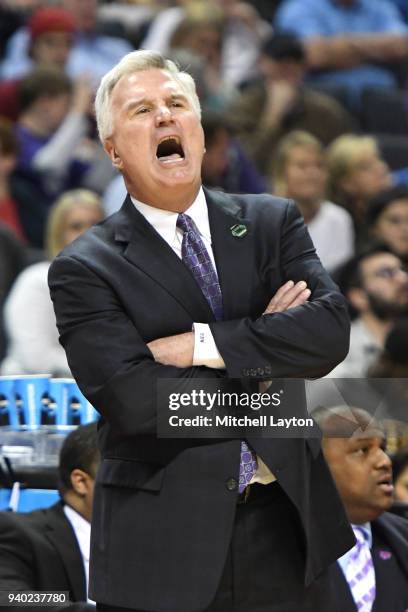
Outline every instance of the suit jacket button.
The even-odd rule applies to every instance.
[[[267,375],[271,375],[272,371],[272,368],[269,366],[265,366],[264,371],[265,374]]]
[[[264,368],[259,367],[257,370],[258,375],[262,376],[266,373],[265,372]]]
[[[226,482],[226,488],[230,491],[236,491],[238,488],[238,481],[234,478],[229,478]]]
[[[253,368],[251,369],[250,370],[250,375],[253,377],[257,376],[257,370]]]
[[[242,375],[245,376],[249,376],[249,369],[245,368],[242,371]]]

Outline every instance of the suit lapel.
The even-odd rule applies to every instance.
[[[124,257],[130,262],[142,270],[177,300],[182,307],[186,310],[192,319],[198,322],[209,322],[215,319],[205,298],[190,272],[168,244],[161,237],[147,220],[137,210],[128,195],[122,208],[119,212],[116,224],[115,239],[121,242],[129,242],[124,252]]]
[[[171,294],[188,313],[192,319],[198,322],[209,322],[214,321],[213,313],[192,275],[172,249],[137,210],[128,196],[115,221],[115,239],[120,242],[127,242],[124,252],[124,257],[147,274]],[[249,221],[241,217],[241,208],[231,197],[221,193],[205,190],[208,209],[213,250],[223,297],[224,317],[230,319],[248,312],[251,287],[249,282],[237,282],[237,275],[247,280],[253,265],[253,242]],[[231,228],[237,224],[245,225],[247,232],[242,238],[233,236]]]
[[[335,561],[329,569],[329,574],[333,590],[336,595],[337,601],[341,603],[340,612],[357,612],[357,607],[355,603],[350,589],[343,572],[339,564]]]
[[[251,285],[248,281],[254,268],[254,245],[250,221],[243,217],[242,207],[230,196],[221,192],[211,191],[204,189],[207,202],[213,250],[223,298],[224,318],[228,320],[248,315],[251,292]],[[235,235],[232,228],[237,225],[244,226],[245,234],[240,237]]]
[[[87,597],[86,592],[86,582],[83,562],[76,536],[69,522],[64,513],[62,504],[58,503],[45,511],[46,535],[52,543],[60,556],[68,577],[74,600],[79,601],[86,601]]]

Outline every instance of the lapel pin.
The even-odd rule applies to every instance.
[[[386,560],[390,559],[392,555],[390,551],[384,550],[380,550],[379,553],[379,555],[382,560]]]
[[[248,230],[246,226],[241,224],[238,224],[234,225],[230,228],[231,232],[231,234],[235,237],[240,238],[244,237],[247,233]]]

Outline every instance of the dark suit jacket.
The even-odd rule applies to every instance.
[[[79,238],[52,263],[49,279],[61,340],[66,350],[70,367],[83,392],[101,413],[100,444],[103,458],[95,489],[95,510],[92,529],[90,596],[100,602],[163,612],[201,611],[209,605],[221,576],[231,536],[237,499],[237,486],[231,487],[231,478],[236,478],[239,470],[240,440],[158,439],[156,435],[157,379],[162,378],[194,379],[231,377],[249,381],[283,377],[317,377],[330,371],[348,352],[349,325],[345,301],[320,264],[304,224],[294,204],[271,196],[233,196],[206,190],[212,241],[223,297],[225,321],[217,322],[189,270],[127,198],[121,210]],[[306,584],[353,544],[353,539],[317,439],[247,439],[276,476],[298,511],[303,529],[300,537],[306,548]],[[209,323],[227,370],[218,371],[203,367],[177,368],[157,364],[145,343],[160,337],[190,331],[193,322]],[[303,306],[281,313],[260,317],[273,294],[287,279],[306,280],[312,291],[312,300]],[[249,232],[239,239],[230,230],[235,223],[245,224]]]
[[[372,554],[376,577],[376,597],[372,612],[405,612],[408,608],[408,521],[387,512],[371,523],[373,540]],[[348,584],[340,567],[336,562],[330,569],[332,584],[337,596],[337,600],[340,607],[339,612],[357,612],[357,608],[352,597]]]
[[[75,534],[63,511],[63,507],[60,502],[51,507],[27,513],[0,512],[0,590],[36,590],[69,591],[71,601],[85,603],[74,603],[66,607],[44,608],[48,610],[66,610],[70,612],[90,612],[96,608],[86,602],[86,582],[83,561]],[[0,610],[15,610],[15,607],[4,607],[0,606]],[[40,607],[34,607],[29,610],[38,611]]]

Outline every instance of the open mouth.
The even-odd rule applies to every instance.
[[[393,492],[394,486],[393,488],[392,477],[390,476],[385,476],[379,480],[377,484],[382,490],[384,492],[387,494],[391,495]]]
[[[176,136],[169,136],[162,139],[159,143],[157,147],[156,156],[159,161],[163,163],[166,163],[175,161],[184,160],[185,157],[182,145],[181,146],[180,138]]]

